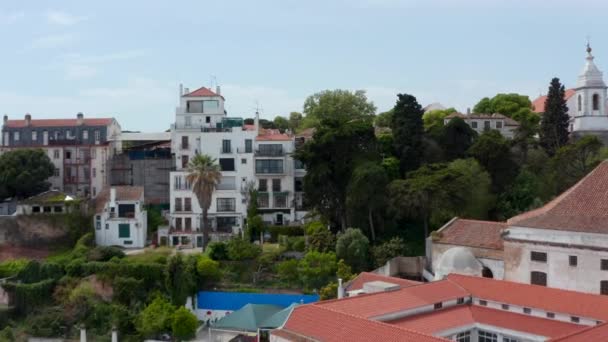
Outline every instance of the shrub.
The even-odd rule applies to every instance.
[[[207,247],[209,257],[214,260],[228,260],[228,253],[226,243],[222,242],[211,242]]]
[[[197,262],[196,268],[198,273],[202,280],[206,284],[211,284],[216,282],[221,279],[221,272],[219,262],[206,257],[201,257]]]
[[[235,237],[227,242],[227,250],[229,259],[233,261],[252,260],[261,254],[262,250],[260,246],[253,244],[239,237]]]
[[[65,332],[65,324],[63,320],[63,308],[59,307],[48,307],[40,310],[28,316],[26,321],[25,330],[29,335],[39,337],[49,337],[47,338],[62,336]]]
[[[143,286],[143,281],[130,277],[116,276],[112,283],[113,295],[114,299],[123,304],[128,305],[133,302],[138,300],[142,300],[145,293]]]
[[[336,254],[332,253],[322,253],[314,251],[311,251],[306,254],[304,258],[298,262],[297,272],[298,271],[300,280],[306,289],[319,289],[327,284],[330,280],[335,279],[337,268]]]
[[[335,236],[322,222],[318,221],[312,221],[306,224],[305,228],[308,239],[308,249],[317,251],[323,253],[333,251],[335,250]]]
[[[265,228],[265,224],[261,216],[260,215],[256,215],[248,219],[246,233],[248,241],[254,241],[258,239],[260,235],[260,233],[264,232]]]
[[[188,340],[194,337],[197,329],[198,323],[197,317],[187,309],[185,307],[181,307],[175,311],[172,321],[173,321],[172,326],[173,337],[179,340]]]
[[[116,247],[110,246],[98,246],[89,251],[87,257],[88,261],[108,261],[115,257],[119,259],[124,258],[125,256],[124,252],[120,249]]]
[[[338,235],[336,246],[336,254],[338,258],[342,259],[356,272],[364,270],[368,267],[369,239],[358,229],[352,228],[348,228],[345,232]]]
[[[296,285],[299,279],[298,266],[298,261],[294,259],[290,259],[279,263],[277,266],[277,272],[279,279],[289,285]]]
[[[27,313],[48,303],[52,300],[52,296],[55,280],[51,279],[47,279],[36,283],[7,283],[3,284],[3,288],[8,292],[13,294],[15,308],[18,313]]]
[[[303,227],[299,226],[268,226],[267,229],[271,236],[271,242],[278,242],[278,235],[295,236],[304,236],[304,231]]]
[[[402,238],[398,237],[393,237],[388,241],[376,246],[372,247],[372,255],[374,262],[375,266],[378,267],[385,265],[387,261],[395,257],[405,255],[409,252],[407,246]]]
[[[136,322],[136,329],[145,337],[154,337],[162,333],[171,331],[173,315],[175,311],[175,307],[165,299],[161,297],[157,297],[139,313]]]
[[[279,242],[281,246],[286,250],[284,251],[291,251],[304,252],[305,250],[305,238],[302,236],[287,236],[279,235]]]
[[[68,276],[77,277],[83,276],[85,260],[80,258],[72,260],[70,263],[68,263],[65,269]]]
[[[338,285],[336,282],[331,282],[325,286],[319,291],[319,295],[321,300],[326,300],[333,299],[337,297],[337,293]]]
[[[11,260],[7,260],[0,263],[0,278],[10,277],[18,274],[22,269],[26,267],[29,261],[26,259],[15,259]]]

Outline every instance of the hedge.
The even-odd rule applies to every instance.
[[[270,233],[272,242],[278,242],[278,235],[293,236],[304,236],[304,230],[302,226],[269,226],[266,231]]]

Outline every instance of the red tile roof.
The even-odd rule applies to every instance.
[[[292,140],[292,138],[289,134],[282,133],[277,129],[261,129],[259,134],[256,138],[257,141],[288,141]]]
[[[110,189],[115,187],[116,191],[116,201],[136,201],[142,199],[143,201],[144,192],[144,188],[140,186],[113,186],[111,187],[106,187],[99,193],[95,199],[95,212],[98,213],[102,212],[106,204],[110,199]]]
[[[322,301],[315,304],[316,305],[323,306],[336,311],[352,314],[367,318],[381,316],[386,314],[399,312],[440,302],[469,296],[468,292],[456,284],[446,280],[442,280],[434,282],[411,286],[394,291],[368,294],[362,294],[357,296],[336,300]]]
[[[579,342],[602,341],[608,341],[608,323],[604,323],[597,326],[590,327],[580,331],[555,338],[550,340],[550,342]]]
[[[245,131],[254,131],[255,129],[255,125],[251,125],[246,124],[242,126]]]
[[[465,246],[501,250],[503,249],[503,241],[501,237],[502,231],[507,228],[507,224],[503,222],[484,221],[455,218],[444,226],[438,233],[439,239],[433,242],[437,243],[450,244]]]
[[[368,282],[377,281],[382,281],[399,285],[403,288],[409,287],[410,286],[422,284],[423,283],[415,281],[394,277],[386,276],[374,273],[368,272],[362,272],[355,278],[348,283],[345,287],[347,291],[359,290],[363,289],[363,285]]]
[[[545,102],[547,98],[547,95],[543,95],[535,99],[532,103],[532,110],[537,113],[544,113],[545,109]],[[575,94],[577,92],[573,89],[567,89],[565,92],[564,99],[567,100]]]
[[[410,317],[406,317],[399,320],[388,322],[388,323],[413,330],[429,334],[436,334],[449,329],[471,325],[477,323],[523,332],[548,337],[553,337],[560,336],[583,330],[585,326],[564,322],[505,311],[472,305],[459,305],[453,307]]]
[[[300,305],[294,309],[283,327],[286,332],[306,337],[317,341],[330,342],[343,342],[384,341],[425,342],[448,341],[444,339],[427,335],[400,327],[376,321],[369,320],[359,317],[332,310],[323,306],[313,305]]]
[[[32,119],[30,122],[30,127],[57,127],[74,126],[78,126],[78,119]],[[88,118],[83,119],[84,126],[107,126],[111,124],[114,119],[110,118]],[[11,128],[18,128],[27,127],[26,120],[8,120],[4,126]]]
[[[608,234],[608,161],[604,161],[575,185],[542,207],[511,218],[506,222],[511,226],[525,227],[571,231]]]
[[[460,286],[474,297],[482,299],[526,307],[535,308],[556,313],[565,313],[571,315],[599,320],[608,321],[608,296],[604,296],[527,284],[470,276],[451,274],[447,277],[449,282]]]
[[[186,97],[210,97],[221,96],[216,93],[205,87],[202,87],[189,93],[182,96]]]

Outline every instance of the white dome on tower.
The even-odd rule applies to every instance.
[[[439,280],[442,279],[451,273],[476,276],[482,276],[483,266],[468,248],[464,247],[454,247],[449,249],[440,256],[439,261],[435,270],[435,280]]]
[[[587,46],[587,53],[586,62],[584,67],[581,73],[578,77],[576,85],[577,88],[590,87],[606,87],[603,78],[603,74],[597,67],[594,62],[594,56],[591,54],[592,50],[589,44]]]

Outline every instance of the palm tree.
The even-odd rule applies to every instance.
[[[203,224],[203,248],[205,248],[209,241],[210,226],[208,220],[208,211],[211,205],[212,195],[221,178],[220,168],[215,159],[207,155],[203,155],[197,154],[190,162],[188,166],[186,179],[192,186],[192,190],[197,198],[202,210]]]

